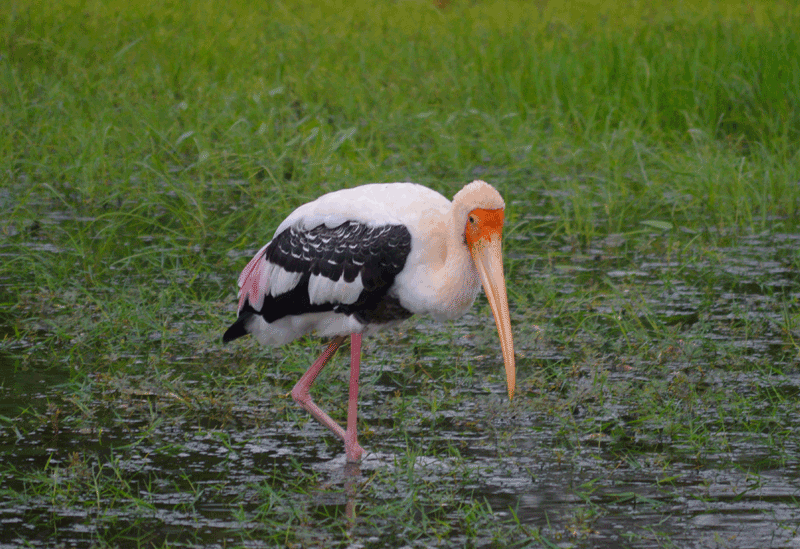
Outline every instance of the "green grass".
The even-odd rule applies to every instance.
[[[104,2],[7,2],[0,10],[0,427],[3,512],[33,525],[12,531],[17,540],[46,543],[80,530],[87,545],[253,544],[313,546],[379,545],[400,537],[422,546],[590,546],[618,520],[624,522],[626,543],[681,546],[684,532],[669,528],[662,511],[701,501],[725,515],[724,486],[703,474],[739,481],[735,497],[747,500],[761,484],[790,532],[797,496],[769,483],[796,470],[797,382],[800,333],[797,224],[800,207],[800,37],[800,11],[789,4],[724,2],[453,2],[443,10],[423,1],[375,2]],[[332,480],[313,466],[341,453],[340,444],[317,430],[285,394],[318,351],[316,339],[265,352],[250,342],[222,347],[219,336],[233,317],[236,275],[292,208],[326,191],[373,181],[416,180],[449,195],[476,177],[495,184],[507,200],[506,263],[519,367],[519,396],[510,407],[503,400],[495,333],[482,300],[463,323],[437,328],[416,321],[366,342],[370,370],[363,384],[362,441],[395,457],[391,467],[367,470],[353,483]],[[313,389],[320,404],[338,418],[344,413],[345,357]],[[172,532],[177,516],[197,527]],[[302,453],[296,461],[280,453],[281,448]],[[573,499],[547,500],[556,491]]]
[[[2,70],[4,113],[3,169],[13,181],[48,183],[74,205],[114,207],[135,188],[147,195],[177,185],[176,192],[190,194],[198,203],[186,213],[198,233],[207,227],[210,208],[200,191],[228,179],[246,182],[250,200],[272,199],[280,212],[320,191],[362,181],[413,178],[436,185],[470,178],[476,169],[514,185],[545,185],[564,176],[588,187],[580,202],[602,201],[607,219],[625,218],[634,200],[643,199],[661,215],[709,216],[716,224],[767,224],[776,216],[793,216],[797,209],[795,142],[800,128],[798,40],[789,23],[798,19],[797,11],[784,7],[702,4],[693,9],[622,2],[606,9],[580,4],[567,11],[508,2],[455,5],[443,13],[424,3],[272,4],[257,10],[246,4],[227,4],[223,14],[209,2],[153,6],[149,4],[59,3],[41,11],[19,1],[4,9],[5,39]],[[594,222],[583,208],[569,213],[562,231],[585,233]],[[267,191],[277,184],[283,191],[276,197]],[[674,203],[662,194],[685,198]]]

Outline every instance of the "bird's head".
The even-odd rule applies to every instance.
[[[472,257],[494,316],[498,331],[506,371],[509,399],[513,398],[516,385],[515,360],[502,258],[502,234],[505,204],[499,193],[490,185],[482,181],[474,181],[455,195],[453,202],[458,216],[464,220],[464,239]]]

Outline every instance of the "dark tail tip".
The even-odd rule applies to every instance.
[[[249,334],[246,328],[247,321],[249,320],[253,313],[247,311],[243,311],[236,320],[226,331],[223,335],[222,338],[223,343],[228,343],[234,340]]]

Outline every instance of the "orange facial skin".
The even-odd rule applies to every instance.
[[[468,217],[465,234],[467,245],[471,248],[477,245],[481,239],[486,239],[486,241],[491,241],[502,238],[502,231],[504,223],[504,209],[489,210],[480,208],[471,211]]]

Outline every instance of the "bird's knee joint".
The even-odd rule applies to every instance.
[[[299,390],[294,388],[291,392],[291,396],[295,402],[299,404],[304,405],[308,403],[312,400],[308,391]]]

